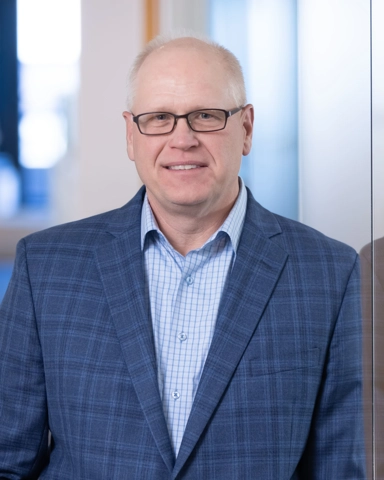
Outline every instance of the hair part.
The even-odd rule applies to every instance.
[[[246,104],[246,92],[244,78],[242,68],[236,56],[226,48],[202,34],[187,30],[178,30],[169,34],[159,35],[149,42],[137,56],[132,65],[128,78],[127,87],[128,92],[127,97],[127,107],[130,112],[132,109],[137,88],[136,81],[140,68],[149,55],[163,47],[170,45],[180,46],[184,43],[189,43],[189,47],[198,47],[200,41],[203,45],[201,46],[206,48],[220,59],[227,72],[227,76],[229,93],[237,106],[242,106]]]

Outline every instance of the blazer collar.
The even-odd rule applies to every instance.
[[[122,234],[129,233],[129,236],[133,238],[138,235],[140,241],[140,222],[142,205],[145,194],[145,188],[143,185],[133,198],[121,208],[111,211],[109,220],[106,227],[106,232],[118,238]]]
[[[127,204],[120,208],[110,212],[110,218],[107,224],[106,232],[116,237],[125,232],[130,231],[135,236],[140,234],[141,210],[146,190],[143,185],[133,198]],[[283,232],[275,215],[260,205],[254,198],[250,190],[246,187],[248,198],[245,224],[251,227],[257,233],[267,238],[270,238]]]

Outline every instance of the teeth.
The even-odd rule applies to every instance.
[[[198,168],[200,167],[196,165],[178,165],[176,166],[169,166],[168,168],[172,170],[186,170]]]

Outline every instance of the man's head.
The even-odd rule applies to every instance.
[[[253,110],[251,105],[245,106],[245,90],[240,66],[234,56],[222,47],[192,37],[184,37],[165,42],[154,42],[139,56],[134,65],[131,76],[132,93],[129,103],[130,112],[124,112],[127,128],[127,141],[129,158],[135,162],[139,175],[146,186],[149,200],[155,213],[188,212],[201,215],[223,211],[232,205],[238,193],[238,173],[242,156],[250,152],[253,118]],[[133,118],[145,113],[156,112],[183,115],[197,110],[216,109],[229,111],[242,106],[240,111],[228,117],[225,128],[211,132],[196,132],[191,129],[186,118],[178,119],[172,132],[159,135],[146,135],[140,132],[151,133],[140,122],[146,117],[138,117],[139,126]],[[206,122],[211,117],[204,112],[196,116]],[[161,123],[165,120],[165,115],[157,115],[155,120]],[[192,128],[201,128],[191,123]]]
[[[209,50],[215,56],[216,56],[225,69],[226,73],[229,91],[236,105],[246,105],[246,92],[244,79],[242,69],[240,63],[233,53],[221,45],[203,36],[195,34],[185,35],[185,36],[159,35],[149,42],[136,58],[131,68],[128,85],[127,108],[131,112],[137,86],[137,77],[139,69],[149,55],[153,52],[169,45],[184,47],[188,45]]]

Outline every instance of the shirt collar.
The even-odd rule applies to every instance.
[[[234,252],[236,252],[239,244],[240,238],[244,223],[247,204],[247,192],[243,180],[239,176],[239,186],[240,184],[239,194],[233,207],[222,225],[207,241],[207,243],[215,239],[219,232],[225,232],[230,239]],[[141,216],[141,248],[143,251],[146,236],[150,231],[155,231],[162,235],[148,201],[147,194],[145,194]]]

